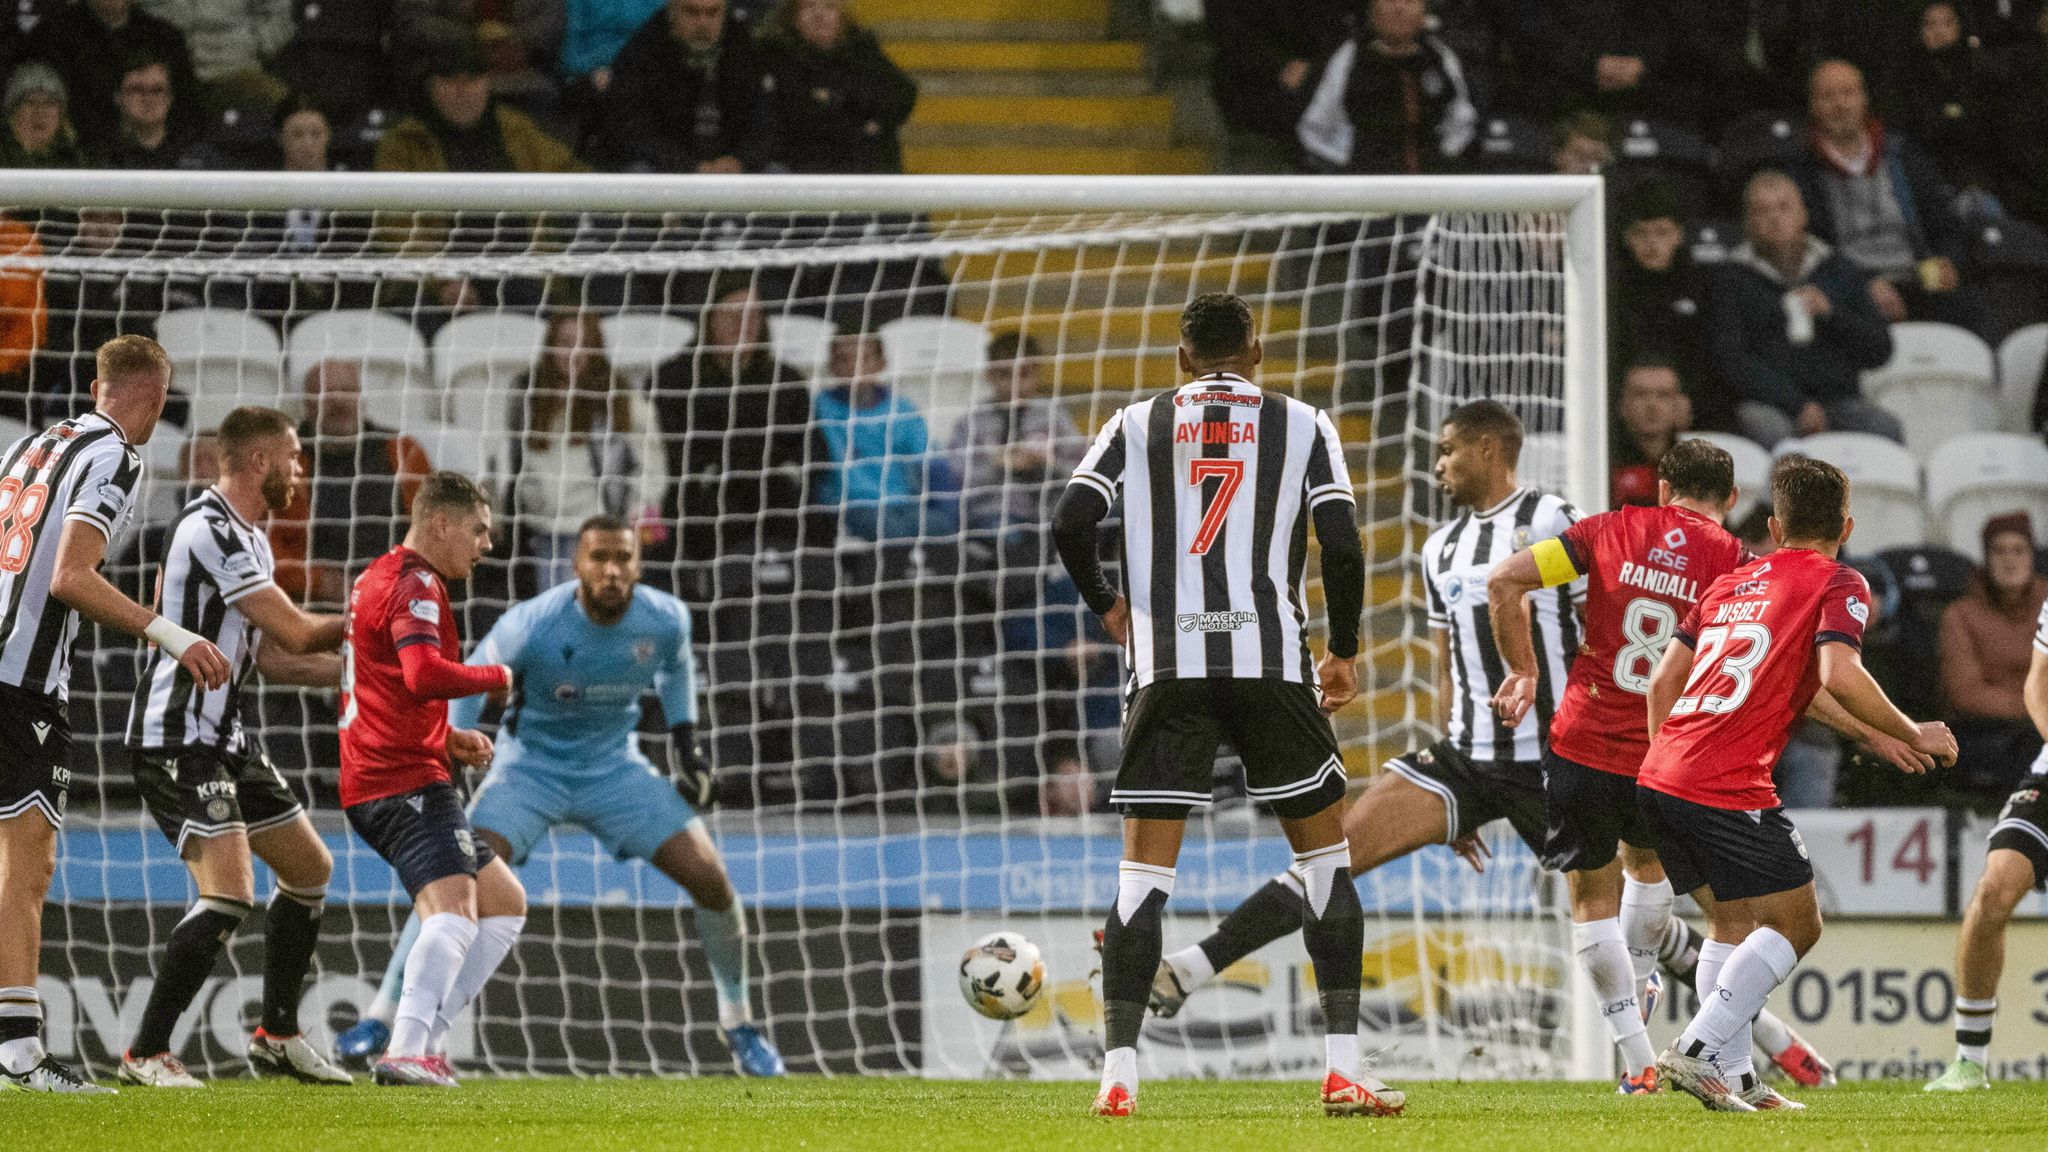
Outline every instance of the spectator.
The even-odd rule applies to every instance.
[[[350,126],[374,108],[388,107],[393,89],[384,50],[388,29],[389,5],[381,0],[351,3],[305,3],[297,5],[297,22],[294,37],[271,63],[271,70],[296,92],[316,92],[322,109],[335,127]]]
[[[1352,32],[1346,0],[1203,0],[1205,27],[1215,51],[1210,71],[1213,96],[1225,130],[1219,165],[1222,172],[1248,174],[1292,171],[1296,128],[1314,90],[1314,74]]]
[[[890,60],[873,34],[846,15],[843,0],[782,0],[769,16],[760,37],[774,116],[775,158],[792,173],[902,173],[902,161],[898,130],[909,117],[917,98],[917,84]]]
[[[1001,532],[1015,528],[1038,529],[1050,521],[1050,501],[1083,456],[1087,442],[1061,403],[1044,393],[1041,377],[1042,353],[1033,337],[1005,332],[990,340],[986,375],[995,399],[972,408],[955,427],[949,469],[962,485],[961,518],[968,529]]]
[[[1996,198],[2007,182],[2001,83],[1988,49],[1965,39],[1956,0],[1935,0],[1922,4],[1918,37],[1890,81],[1887,122],[1923,147],[1953,187],[1973,193],[1976,198],[1993,197],[1983,205],[1996,214]]]
[[[554,64],[563,41],[565,16],[563,0],[394,0],[391,13],[391,53],[401,84],[415,84],[435,73],[438,54],[450,43],[473,41],[482,49],[490,94],[538,110],[553,106],[558,98]]]
[[[231,107],[273,107],[287,94],[286,84],[266,70],[294,35],[293,4],[288,0],[142,0],[144,10],[180,31],[187,45],[200,91],[179,92],[181,98],[194,101],[209,114]]]
[[[330,154],[332,130],[325,113],[314,103],[302,95],[290,94],[280,101],[277,110],[278,167],[283,171],[324,172],[337,170]]]
[[[647,20],[618,53],[604,104],[597,146],[607,166],[645,172],[729,174],[758,169],[766,160],[768,144],[760,127],[766,114],[762,67],[752,39],[745,27],[728,17],[724,0],[668,0],[664,9]]]
[[[98,166],[115,169],[146,170],[203,166],[203,162],[187,156],[191,142],[171,115],[177,98],[169,70],[161,61],[138,56],[123,70],[118,99],[120,115],[114,136],[101,145]]]
[[[418,114],[407,116],[385,134],[376,148],[375,166],[378,171],[559,173],[585,170],[570,151],[524,113],[492,97],[484,51],[473,40],[452,43],[433,57],[425,84],[427,103]]]
[[[1965,289],[1957,266],[1967,247],[1966,229],[1952,209],[1942,176],[1922,151],[1870,114],[1861,71],[1843,60],[1829,60],[1816,67],[1810,79],[1810,125],[1805,151],[1794,171],[1817,237],[1832,244],[1867,277],[1869,293],[1887,322],[1920,319],[1957,323],[1983,334],[1989,322],[1982,298]]]
[[[54,68],[38,61],[25,62],[7,80],[3,102],[7,130],[0,142],[0,167],[68,169],[88,167],[88,160],[68,118],[66,91],[61,77]]]
[[[1571,3],[1550,3],[1543,0],[1511,0],[1508,6],[1512,41],[1523,72],[1524,99],[1531,107],[1554,114],[1593,110],[1610,116],[1654,114],[1685,122],[1697,116],[1697,94],[1680,74],[1673,11],[1696,0],[1575,0]],[[1540,72],[1528,65],[1540,61]]]
[[[1746,240],[1719,270],[1713,294],[1710,355],[1717,377],[1738,397],[1738,425],[1743,434],[1768,448],[1793,435],[1806,436],[1832,430],[1869,432],[1899,441],[1903,431],[1897,418],[1861,396],[1860,372],[1883,365],[1892,354],[1891,334],[1867,291],[1864,274],[1824,242],[1806,232],[1807,218],[1797,185],[1781,172],[1767,171],[1751,177],[1744,194]]]
[[[646,527],[661,523],[660,501],[667,489],[667,470],[656,417],[648,400],[617,377],[605,352],[597,313],[572,310],[550,319],[539,360],[514,402],[510,427],[521,430],[512,442],[508,504],[527,552],[540,566],[540,588],[572,580],[579,525],[591,515],[609,514]]]
[[[1560,175],[1594,175],[1612,163],[1611,127],[1606,119],[1594,113],[1580,113],[1560,122],[1556,129],[1556,143],[1553,153],[1553,171]]]
[[[2048,580],[2033,573],[2034,547],[2030,516],[2022,511],[1991,518],[1981,530],[1985,559],[1964,596],[1944,610],[1940,634],[1940,661],[1943,692],[1960,748],[1956,778],[1968,789],[1986,795],[2001,796],[2008,792],[2039,750],[2041,741],[2028,717],[2022,691],[2030,663],[2033,626],[2048,592]]]
[[[49,384],[34,381],[33,367],[47,340],[49,314],[45,291],[46,274],[27,267],[4,268],[5,257],[40,256],[43,250],[31,226],[10,216],[0,215],[0,417],[36,424],[40,413],[34,411],[32,391],[46,393],[54,390]]]
[[[750,287],[715,289],[703,316],[698,344],[659,366],[653,379],[654,398],[668,450],[670,474],[677,478],[675,516],[683,556],[694,561],[769,549],[787,553],[801,542],[811,406],[805,385],[786,376],[765,345],[760,300]]]
[[[1437,37],[1425,35],[1429,18],[1426,0],[1372,0],[1369,9],[1370,38],[1346,40],[1332,57],[1298,126],[1298,139],[1313,163],[1335,171],[1374,174],[1414,174],[1453,171],[1470,143],[1478,120],[1457,55]]]
[[[567,0],[563,41],[558,60],[558,71],[563,81],[562,96],[565,109],[575,120],[585,121],[611,86],[613,61],[632,34],[663,8],[664,0]]]
[[[79,0],[50,14],[38,24],[31,42],[31,54],[55,65],[64,76],[72,119],[89,151],[110,145],[122,115],[117,101],[128,61],[144,55],[162,62],[168,71],[181,131],[190,132],[199,106],[191,56],[183,35],[169,23],[133,7],[132,0]]]
[[[310,418],[300,429],[307,481],[269,528],[279,586],[294,598],[335,605],[345,600],[350,575],[389,549],[403,536],[403,527],[419,484],[433,469],[424,449],[412,438],[366,420],[362,412],[360,366],[345,360],[326,360],[310,368],[302,384]]]
[[[1639,360],[1626,369],[1617,407],[1617,422],[1610,439],[1611,504],[1651,506],[1658,505],[1658,463],[1690,425],[1690,411],[1677,369],[1667,361]]]
[[[864,333],[837,336],[831,348],[831,373],[839,383],[820,392],[814,403],[814,418],[824,450],[824,467],[817,473],[815,500],[824,509],[837,510],[841,531],[852,538],[879,540],[943,534],[951,528],[927,522],[925,503],[931,466],[927,426],[912,402],[895,394],[881,378],[886,366],[880,338]]]
[[[1692,260],[1675,192],[1662,181],[1649,181],[1625,199],[1621,215],[1622,237],[1615,270],[1610,280],[1610,335],[1612,363],[1627,364],[1645,358],[1668,360],[1688,389],[1694,427],[1733,428],[1733,406],[1722,391],[1701,387],[1708,378],[1706,310],[1708,299],[1706,278]]]

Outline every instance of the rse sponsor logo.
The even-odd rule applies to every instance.
[[[1263,397],[1255,395],[1244,395],[1227,391],[1187,393],[1176,395],[1174,402],[1179,407],[1216,404],[1255,408],[1262,407]]]
[[[1175,444],[1229,444],[1256,443],[1256,427],[1249,423],[1205,421],[1178,425],[1175,431]]]
[[[1689,558],[1666,549],[1652,547],[1648,553],[1648,560],[1653,564],[1680,572],[1686,569]]]
[[[410,615],[421,621],[438,626],[441,620],[439,605],[436,601],[424,599],[409,600],[407,608]]]
[[[1229,632],[1257,622],[1258,614],[1252,611],[1224,611],[1224,612],[1180,614],[1176,619],[1180,632],[1187,633],[1199,632],[1206,633]]]
[[[1664,537],[1664,547],[1673,551],[1684,548],[1687,542],[1687,538],[1682,528],[1672,528]]]

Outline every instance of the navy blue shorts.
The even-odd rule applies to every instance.
[[[1753,811],[1712,808],[1638,785],[1636,799],[1670,882],[1676,891],[1687,894],[1705,885],[1719,901],[1747,899],[1794,890],[1814,881],[1814,874],[1802,839],[1782,807]]]
[[[415,896],[429,883],[455,875],[476,875],[495,857],[488,845],[474,837],[460,798],[452,785],[444,782],[406,793],[373,800],[345,808],[347,819],[358,836],[392,866],[409,895]]]
[[[1548,750],[1543,761],[1545,828],[1542,856],[1545,869],[1562,872],[1597,871],[1615,859],[1621,842],[1644,850],[1658,847],[1636,801],[1636,779],[1583,765]]]

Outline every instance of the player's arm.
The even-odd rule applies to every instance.
[[[1694,635],[1682,627],[1670,640],[1651,677],[1646,698],[1648,733],[1653,740],[1690,679],[1694,658]]]
[[[88,620],[159,645],[207,689],[218,688],[231,675],[228,663],[215,645],[128,598],[99,572],[108,541],[104,527],[93,520],[73,515],[64,520],[48,592]]]
[[[1848,712],[1826,689],[1818,689],[1806,714],[1807,718],[1817,721],[1850,741],[1863,745],[1903,772],[1921,773],[1935,766],[1932,757],[1916,751],[1906,743],[1866,725]]]
[[[1488,581],[1490,623],[1496,647],[1507,671],[1492,703],[1504,726],[1515,727],[1534,703],[1539,674],[1532,638],[1532,628],[1527,598],[1531,592],[1577,580],[1584,572],[1563,538],[1551,538],[1517,552],[1494,567]]]
[[[449,608],[440,598],[412,597],[395,590],[388,610],[389,632],[407,692],[418,698],[428,700],[450,700],[508,689],[512,682],[512,669],[502,664],[466,665],[447,658],[440,650],[441,614]]]
[[[1435,683],[1435,693],[1437,704],[1437,728],[1440,733],[1448,732],[1455,702],[1452,698],[1451,662],[1453,658],[1449,642],[1448,628],[1439,626],[1431,629],[1436,654]]]
[[[1317,422],[1323,450],[1311,461],[1308,498],[1319,548],[1328,628],[1327,652],[1317,668],[1324,712],[1333,714],[1356,698],[1358,689],[1356,661],[1359,645],[1359,621],[1365,593],[1365,559],[1359,537],[1356,506],[1335,430],[1326,414],[1319,413]]]
[[[1101,565],[1097,535],[1099,526],[1111,510],[1109,501],[1094,485],[1076,481],[1068,485],[1056,506],[1053,521],[1053,537],[1055,549],[1084,602],[1103,619],[1113,638],[1121,645],[1128,641],[1128,610],[1123,597],[1109,584]]]
[[[1822,639],[1817,654],[1821,685],[1851,716],[1874,729],[1906,743],[1912,749],[1932,757],[1941,765],[1953,764],[1957,754],[1956,740],[1944,722],[1915,723],[1895,706],[1861,662],[1859,649],[1852,643]]]
[[[2023,699],[2027,713],[2038,732],[2048,739],[2048,652],[2037,644],[2032,654],[2029,671],[2023,686]]]
[[[267,682],[314,688],[334,688],[339,686],[342,667],[340,656],[332,652],[295,652],[273,635],[266,634],[257,650],[256,667]]]
[[[309,613],[300,608],[280,589],[273,584],[267,584],[233,602],[245,618],[262,630],[266,639],[263,650],[271,649],[273,642],[282,649],[282,654],[332,653],[340,647],[344,630],[344,617],[339,614]]]
[[[669,753],[671,779],[680,794],[700,810],[708,809],[715,801],[715,777],[712,765],[702,747],[697,731],[695,660],[692,653],[692,627],[687,607],[679,604],[680,620],[679,637],[667,661],[656,670],[655,687],[670,734]]]

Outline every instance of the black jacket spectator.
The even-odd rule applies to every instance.
[[[1331,0],[1204,0],[1205,23],[1215,52],[1211,68],[1212,92],[1223,123],[1231,130],[1289,140],[1313,92],[1313,73],[1351,33],[1348,17],[1350,5]],[[1301,75],[1293,86],[1283,83],[1283,74]]]
[[[803,35],[786,16],[796,5],[780,7],[764,28],[761,47],[774,121],[774,160],[796,173],[901,173],[902,157],[898,132],[913,110],[918,92],[916,83],[890,59],[872,33],[843,16],[837,41],[822,45]]]
[[[1298,128],[1299,141],[1315,167],[1365,174],[1415,174],[1454,171],[1472,139],[1477,117],[1457,55],[1438,38],[1420,35],[1418,28],[1346,42],[1330,59]]]
[[[700,50],[674,36],[668,8],[655,12],[616,56],[598,132],[599,166],[638,171],[690,173],[716,166],[729,171],[756,170],[765,162],[767,142],[762,137],[765,97],[759,53],[747,28],[728,18],[718,41]]]
[[[117,98],[125,63],[140,56],[163,61],[171,77],[174,115],[179,133],[188,136],[195,126],[199,103],[192,61],[184,36],[169,23],[115,0],[126,13],[117,27],[103,23],[95,13],[96,5],[79,1],[41,20],[31,40],[31,53],[56,65],[63,74],[71,99],[71,118],[89,149],[110,144],[119,118]]]
[[[1684,48],[1677,38],[1676,10],[1691,0],[1575,0],[1569,4],[1548,0],[1510,0],[1510,16],[1524,97],[1533,110],[1555,114],[1592,109],[1609,115],[1654,114],[1683,122],[1697,116],[1697,93],[1678,64]]]
[[[1660,183],[1643,188],[1625,207],[1622,216],[1623,233],[1610,279],[1610,363],[1627,364],[1647,359],[1667,361],[1676,369],[1693,407],[1693,427],[1724,429],[1733,427],[1733,404],[1724,390],[1705,386],[1710,377],[1707,352],[1709,289],[1707,278],[1692,260],[1675,197]]]

